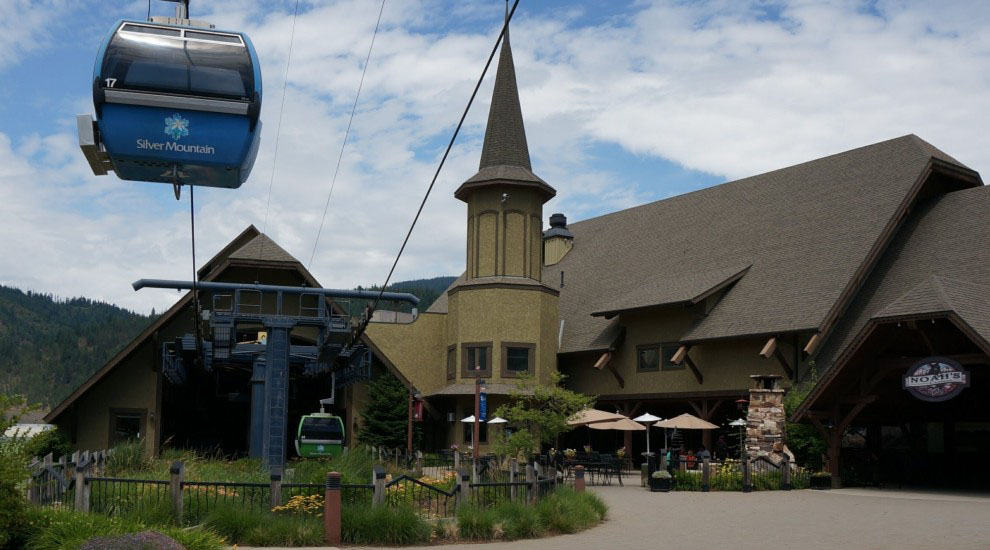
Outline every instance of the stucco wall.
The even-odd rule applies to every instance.
[[[444,341],[445,321],[447,315],[438,313],[423,313],[411,324],[369,323],[366,333],[373,343],[421,393],[428,394],[441,389],[446,383],[446,345]]]
[[[535,191],[500,184],[473,191],[468,200],[468,241],[466,278],[470,278],[501,275],[524,276],[539,280],[541,275],[542,249],[541,245],[542,225],[542,197]]]

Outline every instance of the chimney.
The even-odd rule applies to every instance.
[[[567,229],[567,220],[564,214],[560,213],[556,213],[550,216],[550,228],[543,235],[544,261],[544,266],[550,266],[559,263],[572,247],[574,238],[573,234]]]

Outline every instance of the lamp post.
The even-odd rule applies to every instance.
[[[415,402],[421,398],[421,394],[417,391],[415,387],[410,384],[409,389],[408,409],[407,428],[407,451],[411,457],[413,450],[413,433],[414,411]]]
[[[481,394],[483,381],[479,375],[476,379],[475,388],[475,400],[472,449],[472,455],[474,468],[476,472],[479,458],[480,424],[481,406]]]

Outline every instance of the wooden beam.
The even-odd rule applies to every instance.
[[[680,365],[683,361],[692,347],[689,345],[681,345],[672,357],[671,361],[675,364]]]
[[[724,401],[720,399],[715,401],[714,405],[709,409],[708,414],[708,418],[704,418],[704,420],[709,421],[713,417],[715,413]]]
[[[703,376],[702,374],[694,362],[690,357],[686,355],[684,360],[687,365],[694,375],[699,384],[703,384]]]
[[[845,416],[836,428],[836,433],[835,431],[832,436],[840,438],[849,425],[862,410],[864,408],[874,400],[864,399],[856,403],[850,411]],[[871,396],[875,400],[875,396]]]
[[[624,380],[615,367],[610,361],[607,365],[609,370],[614,376],[619,384],[620,388],[624,388]]]
[[[930,339],[925,331],[919,327],[917,322],[914,320],[910,320],[906,322],[908,328],[917,334],[924,344],[930,356],[931,355],[936,355],[935,349]]]
[[[703,417],[704,415],[702,407],[698,405],[695,401],[689,401],[689,403],[695,411],[699,417]]]
[[[607,365],[610,361],[612,357],[612,352],[604,352],[594,365],[594,368],[600,370]]]
[[[815,333],[810,339],[804,349],[804,353],[809,355],[813,353],[817,347],[820,339],[821,333]]]
[[[767,359],[771,357],[777,349],[777,337],[771,337],[762,349],[760,353],[761,356]]]
[[[786,358],[779,348],[775,347],[773,353],[776,358],[782,367],[789,378],[794,379],[794,371]]]
[[[877,358],[874,368],[892,370],[906,369],[922,358]],[[944,355],[942,356],[956,361],[963,365],[985,365],[990,364],[990,357],[981,353],[972,353],[968,354]]]

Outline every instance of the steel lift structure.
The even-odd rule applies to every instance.
[[[281,473],[286,459],[289,383],[290,371],[311,378],[329,374],[331,378],[331,396],[339,389],[371,377],[371,350],[359,340],[350,315],[329,299],[375,299],[380,294],[376,291],[330,289],[271,285],[141,279],[132,284],[134,289],[157,288],[213,292],[212,309],[197,311],[196,320],[206,328],[162,344],[162,373],[171,384],[185,384],[187,369],[202,368],[209,372],[218,364],[241,364],[251,366],[251,389],[249,453],[253,457],[260,457],[272,473]],[[265,342],[237,342],[237,326],[261,326],[265,333]],[[305,328],[316,335],[314,345],[293,345],[289,338],[295,328]],[[418,305],[419,299],[409,293],[384,292],[381,299]]]

